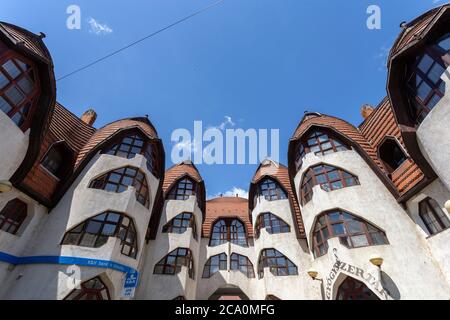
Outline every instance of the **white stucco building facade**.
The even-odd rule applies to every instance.
[[[165,169],[165,149],[156,129],[147,117],[121,119],[99,128],[95,128],[96,112],[89,109],[79,118],[57,102],[52,58],[44,43],[44,37],[10,24],[0,22],[0,75],[3,82],[0,92],[0,149],[9,151],[0,153],[0,299],[97,300],[184,300],[228,299],[275,300],[351,300],[450,299],[450,214],[446,204],[450,203],[450,132],[446,126],[450,121],[450,5],[445,5],[425,13],[413,21],[405,24],[389,55],[387,96],[376,108],[367,105],[362,108],[363,123],[356,126],[336,117],[313,112],[305,112],[289,143],[287,166],[268,160],[262,161],[249,184],[249,198],[231,197],[206,198],[206,184],[198,169],[189,160]],[[24,97],[20,102],[10,98],[7,90],[18,90]]]

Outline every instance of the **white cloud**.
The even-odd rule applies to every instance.
[[[224,121],[218,125],[216,126],[210,126],[206,129],[215,129],[222,130],[222,131],[226,129],[227,128],[231,127],[235,127],[236,125],[236,124],[230,116],[224,116]]]
[[[225,116],[225,121],[220,124],[219,128],[222,130],[223,130],[228,126],[234,127],[235,125],[235,123],[233,122],[231,117],[229,116]]]
[[[237,187],[233,187],[232,189],[223,193],[220,193],[216,195],[212,196],[208,196],[208,199],[212,199],[220,197],[221,195],[224,197],[236,197],[236,195],[237,195],[242,198],[248,199],[248,191],[245,190]]]
[[[88,22],[90,26],[90,32],[95,34],[98,35],[105,35],[109,34],[113,32],[113,29],[106,24],[102,24],[93,18],[91,17],[88,21]]]
[[[175,149],[180,150],[184,149],[189,151],[194,152],[198,151],[198,147],[196,145],[195,140],[191,141],[185,141],[177,143],[174,146]]]
[[[380,47],[379,51],[374,57],[375,59],[379,61],[380,64],[378,68],[379,71],[385,71],[387,67],[387,62],[391,48],[388,47],[383,45],[383,46]]]

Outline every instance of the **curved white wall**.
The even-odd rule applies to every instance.
[[[315,186],[312,200],[301,207],[302,214],[309,243],[311,249],[312,230],[316,217],[323,212],[331,209],[340,208],[365,219],[385,231],[390,245],[376,246],[352,249],[348,249],[335,239],[329,240],[329,247],[328,254],[314,259],[312,265],[324,276],[330,273],[334,262],[333,247],[338,250],[339,259],[354,265],[368,274],[372,266],[369,261],[372,255],[381,255],[384,259],[383,270],[392,280],[395,286],[390,283],[384,284],[391,292],[400,291],[392,298],[415,299],[448,299],[450,295],[450,289],[438,266],[434,261],[428,249],[424,239],[417,231],[414,223],[384,185],[357,152],[350,150],[322,156],[317,156],[311,153],[306,156],[301,171],[296,174],[295,181],[296,191],[300,200],[299,187],[303,172],[311,166],[321,162],[341,168],[359,177],[360,185],[329,192],[324,191],[319,186]],[[407,265],[408,272],[403,271],[403,265]],[[415,274],[415,280],[411,282],[411,274]],[[368,286],[375,292],[373,285]]]
[[[142,255],[145,250],[145,237],[150,218],[151,212],[159,182],[146,168],[146,159],[138,154],[133,160],[114,156],[97,154],[72,185],[58,204],[49,214],[49,218],[35,230],[34,239],[22,253],[21,256],[65,256],[109,260],[137,269]],[[110,238],[106,244],[99,248],[90,248],[78,246],[60,245],[65,232],[82,222],[108,210],[117,211],[126,214],[133,219],[138,235],[138,251],[137,260],[121,254],[120,239]],[[70,291],[67,287],[65,272],[68,266],[52,265],[26,265],[15,268],[14,274],[23,274],[23,278],[27,278],[11,287],[6,298],[35,299],[63,299]],[[91,181],[97,177],[110,171],[125,166],[131,166],[139,168],[145,173],[150,191],[150,208],[148,209],[136,201],[135,190],[132,186],[122,193],[116,193],[87,188]],[[120,299],[125,273],[98,268],[81,267],[82,282],[88,280],[96,275],[107,274],[114,287],[111,290],[116,299]],[[29,290],[30,283],[33,283],[33,288],[40,288],[35,291]],[[59,278],[54,276],[60,274]]]
[[[195,281],[201,277],[199,262],[199,250],[201,239],[202,214],[198,206],[197,201],[195,196],[191,196],[188,200],[183,201],[179,200],[170,200],[166,201],[158,228],[158,233],[156,239],[149,242],[147,249],[144,266],[142,272],[142,276],[137,293],[137,298],[155,300],[160,299],[171,300],[178,296],[183,296],[187,299],[192,300],[196,298],[196,282],[188,277],[188,268],[183,267],[181,272],[175,275],[165,275],[153,274],[155,265],[169,253],[178,248],[189,248],[193,254],[195,273]],[[162,233],[163,227],[171,220],[182,212],[194,213],[197,229],[197,240],[194,239],[191,227],[184,234],[166,233]]]
[[[14,173],[19,167],[24,159],[29,145],[29,130],[25,133],[2,111],[0,109],[0,150],[3,150],[0,153],[0,180],[9,180]]]
[[[450,66],[442,77],[446,84],[446,94],[427,116],[423,121],[417,131],[417,137],[419,146],[423,154],[436,173],[440,178],[448,190],[450,190],[450,133]]]

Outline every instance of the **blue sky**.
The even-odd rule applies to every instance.
[[[399,22],[409,21],[427,10],[444,2],[433,0],[301,0],[226,0],[221,4],[110,59],[58,83],[57,100],[79,116],[90,106],[98,112],[97,127],[118,119],[148,114],[164,142],[168,167],[172,165],[170,155],[173,144],[170,140],[172,131],[177,128],[193,129],[194,120],[202,120],[204,126],[219,126],[229,116],[235,128],[280,129],[280,161],[285,164],[288,141],[306,109],[340,117],[356,125],[361,122],[360,108],[365,102],[376,106],[385,95],[386,79],[385,63],[387,52],[400,31]],[[1,0],[0,5],[0,20],[14,23],[37,33],[41,31],[47,34],[45,41],[53,56],[57,78],[131,42],[155,31],[214,2],[214,0],[129,0],[125,1],[89,0]],[[237,187],[246,191],[256,169],[255,165],[199,165],[199,169],[206,182],[208,196],[229,192]],[[66,9],[73,3],[81,8],[82,30],[70,30],[66,28]],[[372,4],[380,6],[382,15],[382,30],[370,30],[366,27],[367,7]],[[103,32],[93,32],[94,19]]]

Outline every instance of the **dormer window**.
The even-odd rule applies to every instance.
[[[16,57],[7,56],[5,60],[0,58],[0,110],[10,117],[14,123],[24,131],[28,129],[30,125],[30,116],[34,108],[38,91],[38,86],[34,70],[31,65]]]
[[[395,138],[387,138],[379,147],[379,156],[383,163],[385,168],[389,172],[387,173],[392,173],[400,167],[407,159],[406,155]]]
[[[426,116],[439,102],[445,93],[445,83],[441,78],[445,71],[449,65],[448,58],[450,39],[450,34],[448,34],[435,43],[428,46],[422,54],[417,57],[411,68],[408,83],[412,107],[411,111],[414,119],[419,124],[423,121]]]
[[[148,141],[138,134],[133,135],[125,136],[119,142],[115,144],[111,147],[103,151],[103,153],[120,157],[130,159],[134,158],[137,154],[141,154],[146,158],[147,162],[147,169],[155,175],[157,171],[156,168],[157,160],[156,148],[154,144]]]
[[[168,194],[167,197],[168,200],[188,200],[190,196],[196,195],[196,187],[197,187],[196,183],[192,180],[190,178],[186,177],[178,181],[172,188]]]
[[[336,152],[348,150],[350,149],[338,139],[329,134],[324,131],[314,131],[301,140],[298,144],[296,154],[296,158],[297,170],[299,170],[303,162],[303,159],[307,154],[312,152],[316,155],[325,155]]]
[[[71,166],[71,160],[70,156],[71,152],[63,142],[52,145],[42,160],[41,165],[54,176],[59,179],[62,179],[67,172],[69,167]]]
[[[268,201],[274,201],[278,200],[287,199],[287,195],[285,191],[283,189],[278,182],[270,178],[265,179],[259,183],[258,188],[258,192],[257,196],[262,196]]]

